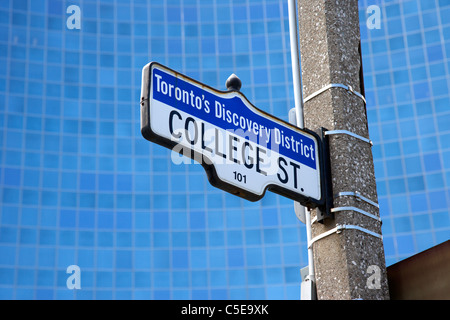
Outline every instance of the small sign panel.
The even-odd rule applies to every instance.
[[[261,199],[267,189],[312,207],[319,205],[323,202],[322,197],[319,138],[315,133],[295,127],[256,108],[238,91],[221,91],[214,89],[157,63],[153,62],[144,67],[141,98],[141,133],[147,140],[157,143],[198,162],[205,168],[210,182],[213,186],[252,201]]]

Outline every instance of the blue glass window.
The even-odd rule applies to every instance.
[[[208,256],[207,250],[201,249],[194,249],[190,250],[190,268],[197,269],[203,269],[207,268],[208,262],[207,254]],[[199,277],[195,280],[197,281],[198,285],[203,284],[206,279],[206,273],[203,271],[194,271],[193,274],[193,278],[195,274]],[[193,280],[194,282],[194,277]]]
[[[188,251],[186,250],[173,250],[172,253],[172,267],[176,269],[183,268],[188,268],[189,266]]]
[[[425,117],[423,118],[421,118],[419,123],[418,124],[419,132],[424,135],[428,134],[435,133],[434,117]]]
[[[435,45],[427,47],[427,51],[428,61],[431,62],[443,60],[443,49],[441,45],[439,44],[440,45]]]
[[[390,160],[386,161],[387,171],[387,172],[390,177],[399,175],[403,175],[403,169],[402,162],[400,159],[396,159],[394,160]]]
[[[214,249],[215,250],[210,250],[209,253],[209,264],[210,268],[212,268],[221,267],[225,265],[226,253],[224,249],[220,248]]]
[[[410,202],[411,210],[414,212],[428,211],[428,206],[426,194],[422,193],[418,193],[416,194],[412,194],[410,197]]]
[[[407,2],[402,2],[402,6],[403,12],[405,15],[408,14],[416,13],[418,10],[417,1],[405,1]]]
[[[435,174],[431,174],[426,176],[427,185],[428,189],[432,190],[433,189],[440,189],[444,187],[445,186],[444,179],[443,175],[439,173]]]
[[[227,275],[225,270],[212,270],[208,272],[209,274],[209,278],[211,287],[222,287],[226,286],[227,280]]]
[[[240,286],[245,285],[246,277],[245,278],[245,273],[243,270],[239,269],[232,269],[228,271],[228,280],[230,285],[233,286]]]
[[[387,23],[388,25],[389,34],[395,34],[402,33],[403,31],[402,20],[400,19],[393,19],[388,21]],[[392,47],[391,45],[391,49],[393,49]]]
[[[437,121],[438,123],[438,127],[440,131],[445,131],[450,130],[450,114],[448,115],[443,115],[439,117],[438,117]]]
[[[395,84],[408,83],[409,81],[409,75],[408,70],[398,70],[400,71],[395,71],[393,75],[394,76],[394,80]]]
[[[204,247],[206,244],[206,233],[204,232],[191,232],[190,237],[190,242],[192,247]]]
[[[415,123],[415,121],[411,120],[407,121],[404,121],[400,122],[400,133],[402,137],[407,138],[411,138],[416,136],[417,134]]]
[[[427,31],[425,34],[425,39],[427,44],[430,44],[436,42],[440,42],[440,34],[439,30],[430,30],[432,31]]]
[[[228,266],[231,267],[239,267],[244,265],[244,252],[242,248],[231,248],[233,249],[228,249]]]
[[[425,28],[429,28],[437,26],[438,21],[437,12],[435,11],[431,11],[422,14],[422,18],[423,24]]]
[[[389,180],[389,189],[392,194],[396,194],[403,193],[406,191],[405,180],[401,178],[399,179],[393,179]]]
[[[185,7],[184,10],[184,18],[186,22],[197,22],[197,8],[195,7]]]
[[[173,8],[168,7],[166,11],[166,14],[168,22],[179,22],[181,19],[181,13],[179,9]]]
[[[439,154],[427,154],[429,155],[424,155],[423,157],[425,168],[425,169],[427,172],[441,169],[441,164]]]
[[[414,252],[414,242],[412,236],[408,235],[402,235],[404,236],[399,236],[396,238],[399,249],[398,250],[399,254],[401,254],[405,255],[410,254],[413,252]]]
[[[425,59],[424,50],[423,48],[418,48],[420,49],[410,49],[409,52],[409,61],[411,65],[417,65],[425,63]]]
[[[386,213],[390,211],[391,215],[392,214],[399,216],[407,213],[409,209],[408,205],[407,204],[407,200],[406,196],[402,195],[398,195],[396,196],[392,196],[391,199],[391,208],[392,208],[391,212],[387,204],[385,209]]]
[[[448,83],[446,79],[440,79],[438,80],[434,80],[432,83],[432,91],[434,96],[447,95],[448,93]]]
[[[420,252],[430,248],[431,247],[435,244],[434,240],[433,239],[433,235],[428,233],[417,233],[415,236],[416,241],[417,245],[417,250]]]
[[[411,31],[418,30],[420,27],[420,20],[418,15],[416,14],[412,15],[410,15],[405,17],[404,19],[405,23],[405,30]]]
[[[408,190],[411,192],[419,191],[423,191],[425,189],[425,185],[424,181],[423,176],[418,176],[416,177],[412,177],[408,178]]]
[[[413,34],[409,34],[407,37],[408,48],[409,47],[413,47],[422,45],[423,41],[422,42],[422,37],[421,33],[415,33]]]

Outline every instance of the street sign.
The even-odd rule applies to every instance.
[[[267,189],[312,207],[323,204],[320,159],[321,155],[320,140],[316,134],[308,130],[303,130],[270,115],[254,107],[241,92],[236,90],[219,91],[153,61],[144,67],[142,73],[141,104],[141,132],[144,138],[171,149],[176,152],[196,161],[203,166],[212,185],[226,191],[252,201],[257,201],[263,197]]]

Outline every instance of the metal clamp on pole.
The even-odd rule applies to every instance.
[[[357,191],[354,192],[340,192],[335,195],[335,199],[336,198],[344,196],[353,196],[359,201],[363,201],[377,208],[379,208],[379,204],[361,195],[361,193]]]
[[[334,84],[330,84],[315,92],[304,99],[303,102],[306,102],[313,98],[330,89],[331,88],[342,88],[355,95],[362,99],[366,105],[366,101],[365,97],[358,92],[354,91],[352,87],[341,84],[333,83]]]
[[[369,139],[356,134],[347,130],[330,130],[332,131],[327,131],[326,130],[325,135],[330,135],[345,134],[361,140],[368,143],[372,146],[373,146],[373,142]]]
[[[315,242],[324,238],[334,233],[338,234],[342,232],[342,230],[350,230],[348,229],[356,230],[360,231],[378,238],[382,240],[383,239],[382,235],[374,232],[365,228],[359,227],[361,226],[351,225],[337,225],[336,227],[325,232],[315,237],[309,242],[308,243],[308,248],[312,248],[312,246]]]
[[[381,218],[365,211],[355,207],[349,206],[345,207],[341,207],[333,208],[332,207],[331,212],[348,211],[353,211],[364,215],[378,221],[379,222],[381,222]]]
[[[332,213],[343,211],[354,211],[369,217],[379,222],[382,222],[380,217],[377,216],[363,210],[356,207],[350,206],[344,206],[346,207],[341,207],[331,208],[330,211]],[[345,196],[355,196],[360,201],[364,201],[372,205],[377,208],[379,208],[379,205],[363,196],[362,196],[357,192],[340,192],[334,197]],[[317,216],[316,216],[311,220],[311,224],[315,223],[317,220]]]

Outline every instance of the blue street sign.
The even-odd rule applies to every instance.
[[[219,91],[157,63],[153,62],[145,66],[142,73],[141,104],[141,132],[146,139],[164,146],[173,150],[172,159],[176,164],[187,163],[192,159],[201,164],[206,170],[210,183],[214,186],[252,201],[261,199],[267,189],[314,207],[322,202],[321,169],[319,158],[321,154],[318,136],[312,132],[300,129],[286,122],[276,118],[254,107],[241,92],[236,90],[226,91]]]

